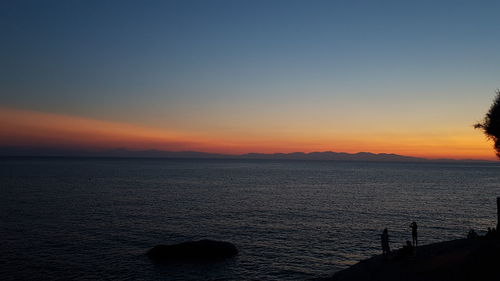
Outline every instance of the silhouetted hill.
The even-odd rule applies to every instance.
[[[262,154],[258,153],[252,153],[241,155],[241,157],[249,159],[279,159],[302,160],[332,160],[355,161],[424,161],[427,159],[414,157],[405,156],[394,154],[388,154],[382,153],[378,154],[366,152],[361,152],[352,154],[348,153],[326,151],[324,152],[317,152],[305,153],[301,152],[289,153]]]

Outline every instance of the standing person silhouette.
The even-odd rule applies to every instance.
[[[389,254],[390,252],[389,239],[388,230],[389,229],[385,228],[381,236],[381,243],[383,254],[386,258]]]
[[[417,222],[412,222],[410,225],[411,230],[412,228],[412,238],[413,246],[416,247],[417,247],[418,243],[417,229],[418,227],[416,223]]]

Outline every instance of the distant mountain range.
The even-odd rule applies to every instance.
[[[353,161],[357,160],[364,161],[424,161],[427,159],[414,157],[405,156],[394,154],[388,154],[382,153],[378,154],[366,152],[352,153],[335,152],[329,151],[323,152],[317,152],[305,153],[301,152],[287,153],[263,154],[259,153],[252,153],[241,155],[242,158],[253,159],[278,159],[301,160],[340,160]]]
[[[48,148],[10,147],[0,147],[0,157],[106,157],[129,158],[202,158],[209,159],[271,159],[280,160],[326,160],[349,161],[386,161],[409,162],[432,161],[458,161],[447,159],[431,160],[423,158],[413,157],[394,154],[361,152],[357,153],[348,153],[327,151],[306,153],[302,152],[266,154],[264,153],[252,153],[237,155],[209,153],[192,151],[183,151],[179,152],[156,150],[140,150],[114,149],[99,151],[90,151],[70,149]],[[466,160],[469,161],[479,161],[477,160]]]

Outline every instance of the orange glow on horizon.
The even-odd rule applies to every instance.
[[[175,151],[184,151],[188,150],[217,153],[238,154],[251,152],[274,153],[329,151],[354,153],[362,151],[377,153],[392,153],[410,156],[430,158],[474,159],[494,160],[495,156],[491,144],[478,131],[468,128],[458,131],[444,132],[440,135],[427,135],[405,132],[383,132],[375,134],[367,132],[347,133],[310,132],[306,134],[292,133],[285,135],[277,133],[249,133],[244,136],[217,132],[209,133],[186,132],[156,128],[152,128],[126,123],[104,121],[65,115],[0,107],[0,146],[11,146],[52,147],[97,150],[120,148],[125,148],[133,150],[153,149]]]

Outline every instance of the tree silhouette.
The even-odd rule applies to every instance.
[[[493,140],[494,144],[494,148],[496,152],[497,157],[500,158],[500,90],[496,90],[496,96],[492,104],[483,121],[474,125],[474,128],[482,130],[489,139]]]

